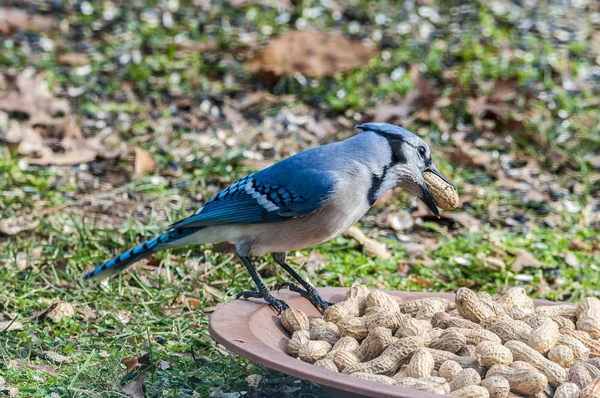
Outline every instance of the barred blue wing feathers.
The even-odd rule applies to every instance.
[[[281,170],[266,169],[258,173],[247,176],[239,180],[216,195],[192,216],[173,225],[173,228],[199,227],[220,225],[234,223],[257,223],[278,221],[310,213],[320,208],[329,198],[335,188],[335,179],[323,172],[312,169],[303,169],[286,172],[285,167],[277,167]]]

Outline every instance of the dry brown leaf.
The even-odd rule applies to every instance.
[[[156,168],[156,164],[150,155],[146,151],[139,147],[136,147],[135,150],[134,177],[138,177],[146,173],[153,172]]]
[[[42,364],[26,364],[25,366],[28,368],[39,371],[49,374],[53,376],[59,376],[59,373],[56,368],[50,365],[41,363]]]
[[[139,357],[135,356],[127,357],[122,358],[121,362],[126,368],[126,373],[129,374],[136,370],[138,367],[141,370],[148,368],[151,364],[150,353],[146,353]]]
[[[434,83],[424,78],[419,70],[417,66],[412,66],[409,73],[415,89],[407,94],[399,104],[385,104],[373,109],[370,113],[371,118],[378,122],[382,122],[403,124],[407,124],[410,114],[417,109],[434,106],[435,102],[436,94],[434,90]],[[445,103],[439,103],[445,106]]]
[[[312,250],[309,255],[305,264],[304,265],[306,270],[309,275],[316,275],[317,271],[324,269],[326,265],[326,261],[324,256],[320,252],[316,250]]]
[[[280,9],[284,8],[285,9],[289,9],[292,5],[291,0],[228,0],[228,3],[233,7],[237,8],[241,8],[247,6],[256,4],[261,5],[268,6]]]
[[[488,101],[494,103],[507,101],[513,99],[516,95],[516,87],[518,83],[518,78],[509,78],[511,79],[500,80],[496,81],[496,82],[490,93],[488,97]]]
[[[170,368],[172,363],[162,360],[159,361],[159,366],[161,370],[166,370]]]
[[[254,58],[249,60],[244,64],[247,70],[257,75],[266,82],[274,82],[284,75],[293,75],[297,73],[309,77],[316,77],[329,76],[361,66],[366,65],[377,52],[373,49],[368,47],[358,41],[350,40],[340,35],[310,31],[292,31],[273,40]]]
[[[386,259],[391,257],[391,254],[383,244],[377,241],[366,236],[357,226],[354,226],[344,233],[351,237],[364,247],[365,251],[370,255],[377,256],[375,257]]]
[[[17,30],[21,30],[36,31],[42,33],[50,33],[58,29],[59,25],[57,20],[51,17],[37,14],[31,14],[22,9],[12,8],[0,8],[0,34],[7,35],[14,33]]]
[[[73,317],[75,312],[72,304],[65,302],[59,302],[53,304],[43,313],[39,317],[42,319],[48,319],[55,323],[59,323],[63,318],[68,317]]]
[[[144,383],[146,378],[145,375],[139,375],[135,380],[120,390],[124,393],[133,398],[146,398],[145,387]]]
[[[32,219],[28,217],[19,217],[17,218],[11,218],[3,220],[0,220],[0,233],[7,235],[16,235],[22,232],[34,230],[39,224],[39,219]]]
[[[0,139],[11,143],[18,144],[18,153],[29,156],[29,163],[40,165],[74,165],[91,162],[99,155],[105,158],[113,158],[119,155],[119,150],[109,151],[102,145],[99,138],[85,139],[79,127],[70,116],[70,106],[66,100],[55,97],[49,89],[42,73],[31,77],[28,73],[23,73],[15,78],[16,89],[11,91],[0,97],[0,108],[8,112],[23,113],[29,116],[26,122],[11,121],[7,132],[1,135]]]
[[[94,320],[98,318],[98,315],[97,311],[91,308],[86,306],[87,307],[77,307],[76,310],[81,314],[84,316],[84,321],[88,322]]]
[[[186,298],[185,301],[186,305],[191,309],[200,307],[201,306],[201,302],[197,299],[193,298]]]
[[[137,366],[138,367],[142,365],[138,362],[138,357],[136,356],[133,356],[129,357],[125,357],[121,359],[121,363],[126,367],[126,373],[129,374],[136,370]]]
[[[70,111],[70,107],[67,100],[56,98],[49,89],[42,72],[34,76],[30,76],[26,73],[22,73],[16,77],[16,90],[9,91],[6,95],[0,98],[0,109],[10,112],[21,112],[29,115],[29,124],[33,126],[37,125],[56,124],[55,116],[59,114],[67,115]]]
[[[544,264],[537,260],[531,253],[524,249],[521,249],[517,255],[514,261],[511,266],[511,271],[516,273],[521,272],[525,268],[541,268]]]
[[[23,326],[20,322],[12,320],[7,320],[5,321],[0,321],[0,332],[9,331],[15,331],[22,330]]]
[[[73,66],[77,67],[80,66],[84,66],[90,64],[89,57],[84,53],[61,53],[57,56],[57,60],[59,64]]]
[[[71,362],[72,358],[63,355],[52,351],[43,351],[42,354],[49,360],[56,363]]]

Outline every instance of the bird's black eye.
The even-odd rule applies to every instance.
[[[427,157],[426,156],[426,148],[424,146],[420,146],[417,148],[419,155],[423,158]]]

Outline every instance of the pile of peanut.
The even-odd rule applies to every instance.
[[[338,372],[385,384],[458,397],[501,398],[523,396],[570,398],[600,398],[600,300],[586,297],[577,305],[535,306],[523,288],[512,288],[496,299],[484,292],[476,293],[466,288],[457,290],[454,302],[441,298],[425,298],[405,302],[398,297],[357,285],[349,290],[344,301],[329,307],[322,318],[310,318],[300,310],[290,308],[282,314],[281,321],[292,336],[286,348],[287,353],[304,361],[334,372]]]

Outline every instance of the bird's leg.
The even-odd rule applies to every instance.
[[[333,304],[324,300],[312,284],[301,277],[286,261],[286,253],[279,252],[281,253],[272,253],[273,259],[287,272],[296,280],[301,284],[304,289],[293,283],[287,282],[278,285],[278,289],[285,287],[289,288],[289,290],[299,293],[303,297],[310,301],[315,307],[321,311],[323,311]]]
[[[271,294],[251,263],[248,257],[243,256],[239,256],[241,260],[247,269],[256,285],[258,287],[258,291],[241,291],[236,297],[236,299],[245,298],[262,298],[279,314],[290,307],[282,300],[276,298]]]

